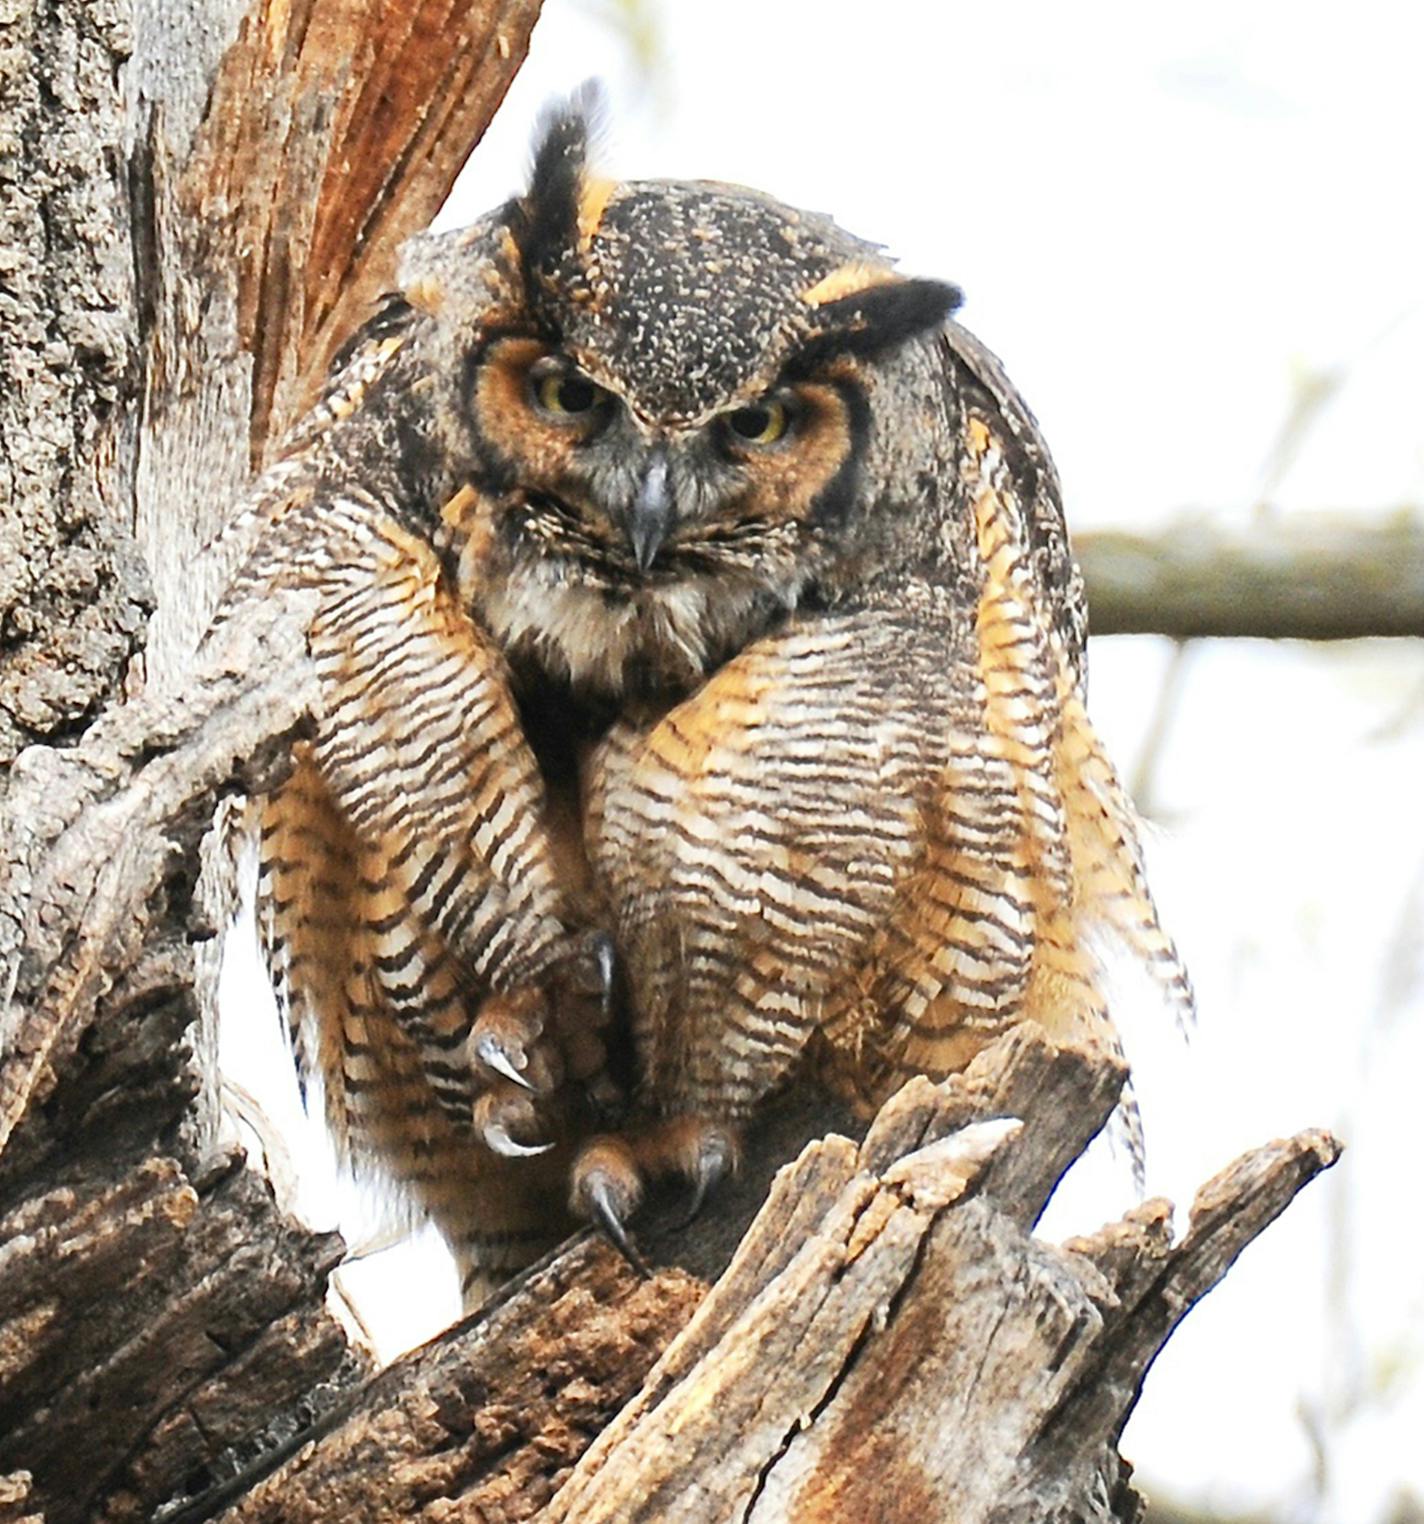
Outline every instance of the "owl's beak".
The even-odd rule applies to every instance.
[[[626,519],[626,527],[629,543],[640,571],[647,572],[654,562],[672,526],[674,516],[667,458],[663,449],[655,451],[640,484]]]

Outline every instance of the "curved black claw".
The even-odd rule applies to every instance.
[[[598,999],[602,1015],[607,1019],[612,1012],[617,970],[617,954],[613,938],[605,932],[588,932],[581,937],[570,965],[571,978],[578,993]]]
[[[645,1279],[650,1278],[651,1272],[647,1264],[632,1242],[615,1209],[609,1184],[606,1180],[595,1177],[585,1182],[583,1194],[584,1202],[595,1226],[618,1251],[638,1275]]]
[[[731,1171],[734,1159],[734,1151],[730,1140],[720,1133],[712,1133],[701,1141],[698,1150],[695,1171],[692,1176],[693,1194],[687,1210],[674,1226],[679,1229],[689,1226],[700,1213],[711,1193]]]
[[[512,1135],[507,1127],[499,1123],[491,1123],[484,1127],[481,1134],[486,1145],[496,1154],[508,1158],[531,1157],[541,1155],[551,1150],[555,1146],[551,1141],[532,1145],[522,1143]]]

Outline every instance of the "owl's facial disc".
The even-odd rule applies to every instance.
[[[880,458],[897,391],[888,381],[899,349],[942,323],[959,298],[946,284],[900,278],[876,250],[818,216],[794,211],[752,191],[706,183],[604,181],[586,174],[584,124],[573,111],[556,117],[538,149],[529,191],[496,214],[491,303],[477,328],[461,328],[470,451],[467,484],[479,506],[460,553],[462,583],[472,607],[517,666],[609,692],[683,690],[794,608],[844,562],[859,558],[864,537],[846,532],[861,507],[891,513],[864,476]]]
[[[595,378],[566,353],[533,336],[508,333],[487,342],[473,367],[469,406],[481,458],[492,470],[485,486],[506,505],[502,522],[542,557],[560,557],[567,577],[634,594],[639,586],[752,562],[769,549],[784,552],[846,507],[867,428],[863,390],[853,374],[788,381],[759,396],[729,397],[726,406],[700,421],[636,416],[616,377]]]
[[[892,350],[941,323],[959,298],[952,286],[899,277],[874,249],[818,217],[792,211],[754,192],[724,185],[605,181],[587,172],[587,128],[576,103],[549,118],[527,193],[504,208],[504,277],[523,334],[490,348],[472,399],[477,429],[511,491],[523,492],[546,517],[529,525],[541,555],[560,557],[551,574],[634,595],[641,586],[740,566],[750,574],[758,555],[786,559],[849,511],[869,431],[871,372]]]

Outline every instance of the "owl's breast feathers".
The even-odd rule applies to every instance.
[[[1183,1014],[1192,994],[1143,879],[1133,813],[1085,713],[1073,658],[1041,590],[1030,529],[1001,419],[971,408],[965,419],[964,505],[972,521],[974,566],[969,577],[882,579],[858,604],[798,617],[728,661],[696,692],[652,723],[617,726],[590,768],[588,831],[593,865],[604,881],[635,989],[644,1081],[659,1106],[714,1115],[746,1116],[810,1054],[835,1085],[872,1104],[911,1073],[954,1073],[1007,1025],[1034,1018],[1063,1040],[1114,1045],[1100,954],[1116,939],[1147,963]]]

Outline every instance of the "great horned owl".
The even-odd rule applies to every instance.
[[[752,191],[714,183],[604,181],[586,170],[584,120],[571,109],[546,128],[527,193],[465,231],[424,241],[409,254],[402,288],[354,341],[245,518],[255,544],[230,601],[282,581],[318,592],[311,640],[326,699],[315,737],[264,812],[263,919],[273,968],[334,1126],[351,1155],[404,1185],[441,1226],[472,1281],[522,1264],[563,1230],[565,1199],[620,1238],[647,1172],[683,1171],[700,1191],[734,1158],[738,1130],[770,1094],[805,1072],[870,1107],[909,1075],[954,1072],[1008,1025],[1031,1018],[1069,1042],[1112,1043],[1098,952],[1114,938],[1136,951],[1185,1010],[1191,992],[1144,882],[1133,813],[1084,712],[1085,604],[1065,534],[1057,478],[1032,418],[990,354],[953,320],[954,287],[900,276],[874,246]],[[620,1131],[596,1136],[609,1006],[633,1039],[635,1109]]]

